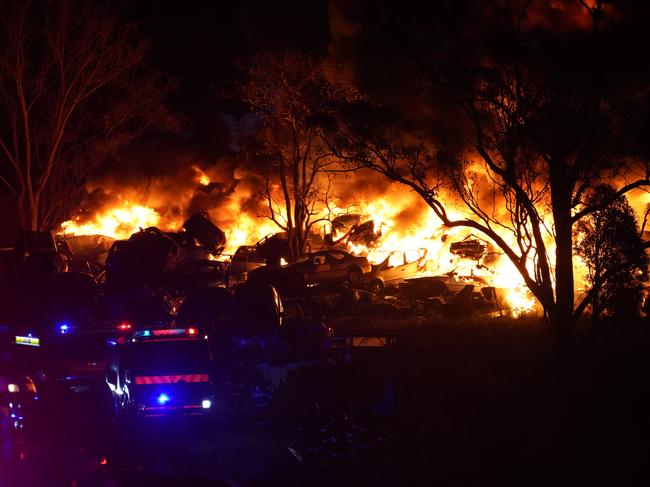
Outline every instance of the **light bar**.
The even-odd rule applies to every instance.
[[[35,337],[27,336],[15,336],[15,343],[18,345],[32,346],[39,347],[40,345],[40,339]]]
[[[193,327],[188,328],[161,329],[149,330],[143,330],[134,332],[134,337],[141,338],[154,337],[189,336],[198,336],[198,330]]]
[[[128,331],[132,329],[132,324],[127,322],[123,322],[119,324],[117,328],[121,331]]]

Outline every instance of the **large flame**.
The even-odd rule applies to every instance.
[[[127,239],[133,233],[140,229],[159,225],[162,217],[152,208],[126,200],[117,206],[105,208],[98,212],[90,219],[84,219],[82,224],[79,217],[65,222],[61,225],[63,235],[102,235],[117,239]]]
[[[357,199],[348,206],[329,204],[327,213],[322,209],[319,218],[329,218],[346,213],[353,205],[354,213],[361,213],[360,224],[373,219],[376,238],[370,244],[348,242],[348,251],[358,255],[365,255],[372,264],[380,263],[396,249],[420,256],[425,255],[424,264],[420,268],[421,274],[438,276],[452,274],[469,282],[484,283],[502,290],[500,294],[514,314],[528,313],[540,309],[515,266],[499,249],[489,245],[480,234],[474,234],[470,229],[461,227],[446,228],[429,208],[414,193],[405,193],[398,185],[391,191],[386,191],[383,195]],[[117,203],[104,207],[91,216],[77,217],[62,224],[61,233],[69,235],[84,235],[99,234],[118,239],[125,239],[141,228],[156,226],[165,231],[179,231],[183,219],[169,217],[170,212],[159,212],[150,202],[160,204],[160,195],[143,194],[139,201],[135,192],[128,192],[129,199],[118,199]],[[280,231],[275,223],[263,215],[257,215],[246,206],[253,193],[235,190],[216,207],[210,210],[211,215],[226,235],[228,243],[223,256],[232,255],[240,245],[252,245],[266,236]],[[482,258],[468,258],[450,252],[451,244],[467,238],[479,239],[488,247]],[[630,201],[641,221],[650,202],[649,193],[637,192],[630,195]],[[208,187],[213,183],[210,175],[196,166],[191,166],[194,172],[193,181],[197,188]],[[586,266],[576,256],[574,262],[577,293],[585,287]],[[454,207],[452,198],[448,198],[449,204],[447,210],[451,219],[466,217],[461,208]],[[314,228],[314,232],[322,235],[332,230],[326,219]],[[552,236],[549,231],[546,241],[548,255],[553,256],[555,249]],[[515,246],[514,237],[505,231],[500,234],[509,244]],[[180,203],[191,201],[192,192],[178,195]],[[527,264],[532,275],[533,265],[532,258]],[[548,223],[545,228],[553,228]]]
[[[372,264],[380,263],[393,251],[398,250],[420,255],[425,254],[425,264],[422,268],[421,275],[441,276],[450,274],[469,283],[483,283],[504,290],[503,296],[513,314],[520,315],[534,311],[536,307],[536,300],[525,285],[522,277],[510,260],[501,254],[498,249],[490,248],[482,259],[475,259],[453,254],[450,250],[451,243],[460,241],[466,238],[481,238],[473,233],[471,229],[460,227],[448,228],[442,225],[431,209],[427,208],[418,221],[405,223],[402,216],[406,208],[418,203],[415,197],[401,195],[397,198],[383,196],[368,202],[362,202],[359,206],[364,208],[362,221],[373,219],[378,239],[368,246],[358,243],[348,243],[348,251],[358,255],[366,255]],[[450,219],[463,218],[461,212],[450,205],[448,212]]]

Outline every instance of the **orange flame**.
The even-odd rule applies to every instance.
[[[355,207],[361,208],[361,223],[370,220],[375,221],[375,232],[382,235],[371,245],[348,243],[348,251],[358,255],[366,255],[372,264],[381,263],[392,251],[399,250],[420,254],[426,252],[426,263],[422,267],[422,275],[441,275],[454,272],[458,277],[476,278],[498,289],[504,289],[503,295],[510,309],[516,314],[527,313],[540,308],[514,265],[496,248],[488,248],[488,253],[479,261],[450,253],[450,244],[468,237],[482,237],[463,227],[446,228],[428,207],[424,206],[416,195],[398,190],[376,197],[354,202]],[[182,221],[166,217],[147,204],[151,195],[143,196],[141,201],[137,201],[137,194],[128,193],[132,199],[125,199],[96,213],[90,219],[77,217],[62,224],[60,233],[68,235],[86,235],[99,234],[118,239],[125,239],[141,228],[156,226],[165,231],[177,231]],[[245,209],[246,200],[250,201],[252,193],[241,190],[241,194],[236,190],[211,211],[214,220],[227,236],[227,246],[223,254],[233,254],[239,246],[253,244],[270,234],[278,232],[279,228],[269,219]],[[630,201],[641,221],[650,202],[650,194],[639,191],[630,195]],[[577,293],[585,287],[586,265],[576,257],[574,263]],[[211,183],[211,177],[195,165],[194,182],[205,187]],[[450,204],[448,210],[451,219],[463,218],[464,212]],[[348,209],[330,204],[331,216],[344,214]],[[546,242],[548,255],[554,255],[554,238],[549,234]],[[313,230],[322,234],[329,229],[326,221]],[[502,231],[505,240],[514,246],[513,236]],[[181,202],[189,201],[191,195],[182,194],[178,196]],[[532,259],[528,266],[532,272]],[[319,218],[325,214],[322,209]]]
[[[102,235],[116,239],[127,239],[133,233],[137,232],[140,228],[144,228],[158,225],[161,219],[159,214],[153,209],[149,207],[133,203],[127,200],[123,202],[118,206],[107,208],[100,212],[97,212],[92,219],[83,223],[79,223],[79,218],[64,222],[61,226],[62,230],[61,233],[65,235]]]

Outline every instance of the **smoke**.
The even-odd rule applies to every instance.
[[[267,203],[260,195],[264,182],[260,168],[250,161],[244,164],[237,156],[247,135],[259,125],[255,116],[218,115],[211,122],[191,127],[184,135],[149,134],[98,167],[87,183],[88,194],[75,219],[80,223],[90,221],[103,209],[130,202],[151,207],[160,215],[160,228],[172,230],[180,228],[184,220],[197,211],[208,211],[215,222],[226,231],[237,226],[244,216],[247,220],[252,242],[259,237],[252,228],[257,224],[267,230],[273,228],[264,217],[268,213]],[[490,14],[480,11],[486,4],[469,0],[438,2],[423,6],[415,0],[396,3],[391,1],[331,0],[328,4],[322,3],[306,17],[302,17],[301,32],[317,26],[306,44],[318,50],[322,41],[320,30],[329,28],[326,44],[328,75],[332,78],[346,80],[380,103],[382,109],[412,120],[431,120],[434,111],[449,124],[460,118],[446,105],[439,103],[423,90],[420,81],[406,60],[413,59],[419,46],[424,46],[435,54],[437,49],[464,49],[465,41],[483,35],[475,20],[480,17],[497,23],[493,8]],[[325,188],[329,176],[331,189],[328,198],[337,212],[362,212],[374,201],[382,199],[392,203],[392,216],[404,226],[418,225],[431,217],[429,208],[417,194],[375,172],[362,170],[357,172],[322,176],[320,185]],[[542,25],[550,29],[588,28],[589,14],[576,2],[534,2],[525,20],[527,26]],[[270,22],[254,8],[240,11],[240,21],[249,45],[260,47],[297,45],[298,33],[288,34],[287,19]],[[482,204],[503,208],[501,196],[486,193],[480,195]],[[304,7],[290,18],[294,20],[312,7]],[[452,39],[457,45],[442,45],[443,39]],[[466,52],[468,56],[480,56],[482,53]],[[283,5],[280,11],[287,10],[290,2]]]

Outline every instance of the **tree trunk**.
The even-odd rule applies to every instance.
[[[594,340],[597,339],[600,332],[600,327],[601,323],[600,316],[600,308],[599,289],[594,294],[592,301],[592,308],[591,331],[592,337]]]
[[[556,301],[553,317],[550,323],[552,333],[559,342],[569,341],[573,320],[574,298],[573,255],[573,245],[571,211],[571,191],[565,177],[565,170],[558,171],[551,167],[550,179],[553,215],[554,219],[556,251],[555,253]],[[557,343],[562,347],[567,343]]]
[[[39,226],[38,209],[38,201],[32,200],[30,203],[30,217],[29,230],[36,231],[40,230]]]

